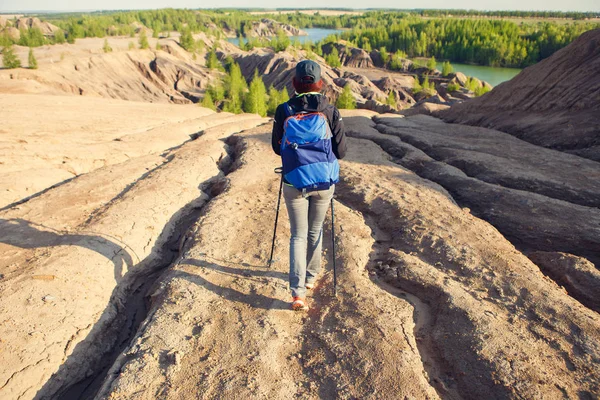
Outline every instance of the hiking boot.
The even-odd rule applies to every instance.
[[[292,310],[295,311],[307,311],[308,309],[305,299],[304,299],[300,297],[293,297],[293,301],[291,305]]]
[[[305,286],[306,289],[310,289],[309,290],[314,288],[315,286],[315,284],[313,283],[306,283]]]

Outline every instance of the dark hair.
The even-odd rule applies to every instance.
[[[323,84],[323,82],[320,78],[320,80],[316,82],[306,83],[302,83],[297,81],[296,77],[294,77],[292,81],[293,85],[294,88],[297,93],[320,92],[322,88]]]

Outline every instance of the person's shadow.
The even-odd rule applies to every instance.
[[[129,252],[123,247],[117,244],[105,237],[98,235],[89,235],[78,233],[73,233],[54,231],[49,228],[39,225],[23,219],[0,219],[0,242],[13,246],[25,249],[33,249],[47,247],[66,246],[70,245],[83,247],[94,251],[112,261],[114,265],[114,278],[118,282],[122,279],[124,269],[130,269],[134,264]]]

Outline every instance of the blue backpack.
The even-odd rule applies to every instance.
[[[326,116],[320,112],[307,112],[295,113],[287,102],[285,108],[287,117],[284,123],[284,131],[281,143],[281,154],[283,166],[283,175],[286,181],[297,189],[310,191],[317,190],[326,190],[339,181],[339,163],[332,149],[332,133]]]

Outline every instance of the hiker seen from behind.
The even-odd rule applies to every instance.
[[[329,103],[327,98],[321,92],[323,85],[320,66],[312,60],[304,60],[297,64],[292,82],[296,93],[289,101],[278,106],[275,116],[272,134],[272,146],[275,153],[281,156],[283,168],[283,193],[290,220],[291,235],[290,240],[290,262],[289,282],[292,294],[292,310],[307,310],[306,294],[307,290],[313,289],[321,267],[323,223],[339,177],[339,160],[346,155],[346,137],[342,118],[338,109]]]

